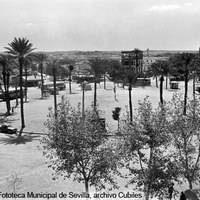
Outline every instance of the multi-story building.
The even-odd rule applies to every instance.
[[[121,54],[121,61],[122,65],[126,68],[130,68],[132,69],[134,73],[143,74],[143,51],[136,49],[137,50],[129,51],[122,51]]]

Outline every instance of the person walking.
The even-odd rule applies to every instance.
[[[169,195],[169,199],[171,200],[172,199],[172,195],[174,191],[174,190],[173,186],[174,188],[174,183],[171,183],[168,189]]]
[[[182,191],[180,196],[180,200],[186,200],[186,197],[184,192]]]

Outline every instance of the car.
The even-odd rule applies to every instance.
[[[0,128],[0,132],[3,133],[12,134],[16,134],[17,132],[17,128],[14,128],[9,125],[2,125]]]

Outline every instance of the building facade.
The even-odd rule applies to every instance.
[[[134,73],[141,74],[143,74],[144,70],[143,69],[143,51],[136,49],[137,50],[129,51],[122,51],[121,54],[121,61],[122,65],[126,68],[132,69]]]

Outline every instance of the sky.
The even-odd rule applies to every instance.
[[[198,50],[200,45],[200,0],[0,0],[0,51],[4,51],[6,46],[13,41],[14,37],[26,37],[38,51],[63,51],[78,50],[82,51],[107,50],[132,50],[136,48],[143,50],[149,49],[152,50]]]

